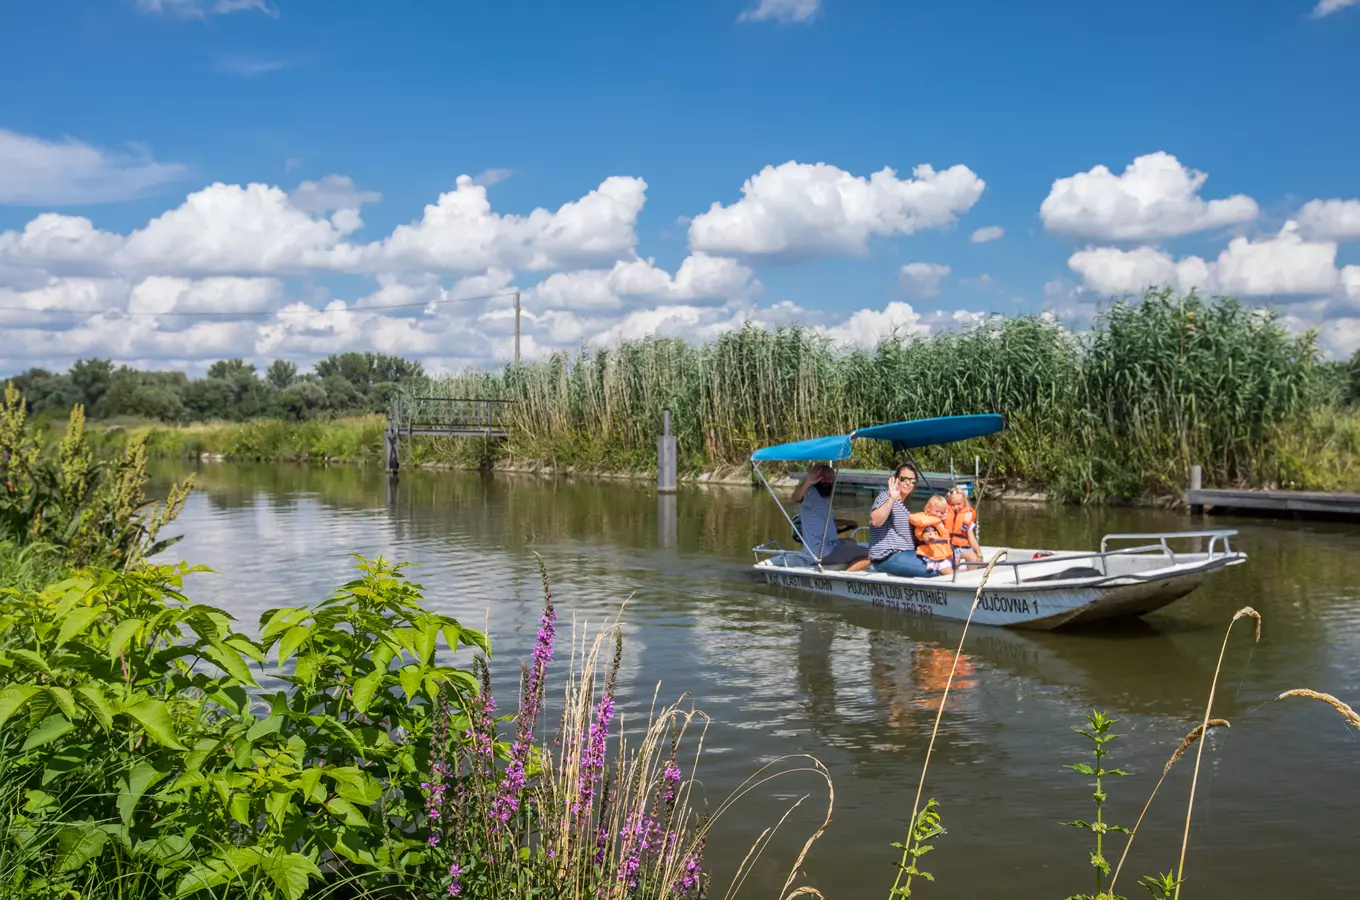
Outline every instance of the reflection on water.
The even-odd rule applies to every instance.
[[[650,484],[573,482],[462,473],[407,473],[393,489],[381,471],[247,466],[205,465],[181,521],[188,537],[171,552],[217,570],[189,583],[194,597],[226,608],[250,625],[269,607],[319,600],[348,578],[352,551],[409,561],[431,604],[493,634],[498,690],[512,693],[516,661],[531,649],[540,597],[535,551],[548,565],[563,619],[602,622],[626,603],[623,714],[645,717],[658,682],[663,701],[689,691],[713,718],[700,773],[714,806],[760,764],[790,753],[813,753],[830,768],[836,783],[836,817],[806,863],[807,878],[833,898],[882,894],[893,878],[891,841],[902,839],[922,758],[963,625],[758,585],[749,573],[750,546],[788,532],[769,498],[748,490],[690,488],[660,502]],[[1360,572],[1360,531],[1350,526],[1234,521],[1250,559],[1158,616],[1096,631],[1051,634],[971,628],[936,747],[927,794],[940,798],[948,833],[931,856],[933,898],[1051,898],[1089,889],[1087,852],[1080,833],[1055,823],[1089,815],[1089,787],[1064,766],[1086,752],[1071,730],[1093,706],[1119,718],[1115,763],[1136,773],[1110,787],[1113,821],[1131,825],[1169,752],[1201,715],[1223,629],[1234,610],[1250,602],[1266,617],[1263,641],[1254,647],[1244,626],[1229,649],[1216,711],[1234,723],[1208,742],[1187,872],[1191,897],[1352,896],[1345,868],[1359,816],[1353,800],[1360,785],[1360,738],[1322,705],[1268,703],[1283,689],[1306,686],[1360,700],[1360,615],[1353,573]],[[750,896],[773,896],[807,833],[820,821],[815,780],[789,780],[717,824],[709,855],[714,870],[731,873],[757,835],[803,793],[814,794],[785,825],[749,885]],[[986,504],[981,515],[986,541],[1027,546],[1090,547],[1106,532],[1189,528],[1189,518],[1154,510],[1082,510]],[[1190,765],[1170,776],[1129,863],[1138,874],[1165,869],[1176,860]],[[844,514],[867,518],[867,498],[847,500]]]

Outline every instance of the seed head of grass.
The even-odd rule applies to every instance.
[[[1248,606],[1236,611],[1231,622],[1235,622],[1239,619],[1245,616],[1251,616],[1255,621],[1255,642],[1259,643],[1261,637],[1262,617],[1254,608]]]
[[[1224,719],[1210,719],[1206,725],[1202,724],[1197,726],[1185,736],[1164,767],[1163,777],[1165,776],[1191,746],[1205,734],[1206,730],[1221,727],[1231,727],[1229,721]]]
[[[1360,716],[1348,705],[1332,695],[1307,689],[1293,689],[1281,693],[1277,699],[1284,699],[1290,697],[1305,697],[1320,700],[1332,706],[1349,724],[1360,730]]]

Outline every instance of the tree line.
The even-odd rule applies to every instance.
[[[385,411],[400,383],[424,376],[421,363],[386,354],[349,352],[330,356],[317,362],[311,372],[300,372],[293,362],[275,359],[261,376],[254,365],[238,358],[213,362],[203,378],[191,379],[183,371],[143,371],[100,358],[80,359],[64,374],[33,368],[10,379],[23,398],[30,415],[41,418],[64,417],[74,404],[83,404],[90,419],[129,417],[169,422],[242,421],[263,417],[299,421]]]

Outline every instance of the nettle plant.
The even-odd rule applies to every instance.
[[[1095,836],[1095,847],[1090,856],[1090,864],[1095,869],[1096,889],[1094,894],[1075,894],[1067,900],[1116,900],[1105,889],[1105,879],[1111,875],[1112,868],[1104,855],[1104,840],[1106,835],[1113,832],[1129,835],[1130,829],[1104,822],[1104,808],[1109,798],[1103,787],[1103,780],[1110,776],[1125,776],[1129,774],[1121,769],[1105,769],[1105,758],[1109,752],[1107,745],[1120,736],[1110,732],[1115,721],[1103,712],[1094,711],[1086,716],[1090,729],[1077,728],[1073,729],[1090,742],[1095,764],[1079,763],[1065,767],[1094,779],[1094,790],[1092,795],[1096,808],[1095,821],[1076,820],[1062,824],[1087,830]]]
[[[435,701],[442,694],[465,702],[479,687],[471,673],[444,665],[444,656],[464,644],[487,652],[486,635],[462,628],[456,620],[420,609],[420,588],[406,581],[399,566],[359,558],[360,576],[315,609],[286,608],[264,614],[259,642],[236,630],[234,619],[220,610],[190,602],[181,591],[189,566],[146,566],[127,572],[97,570],[32,593],[0,590],[0,880],[17,895],[69,892],[111,872],[153,896],[187,896],[229,885],[266,898],[298,899],[318,879],[376,887],[406,883],[425,861],[428,844],[399,825],[416,819],[424,804],[419,785],[428,766]],[[271,656],[287,689],[265,695],[253,675]],[[456,722],[446,740],[461,740]]]

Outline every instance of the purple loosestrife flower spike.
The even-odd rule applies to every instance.
[[[525,784],[525,764],[532,742],[533,732],[541,705],[547,665],[552,656],[555,630],[555,611],[545,568],[540,558],[539,562],[544,588],[545,599],[539,630],[531,657],[531,663],[524,675],[524,690],[516,738],[499,794],[492,804],[491,815],[507,823],[518,811],[521,791]]]

